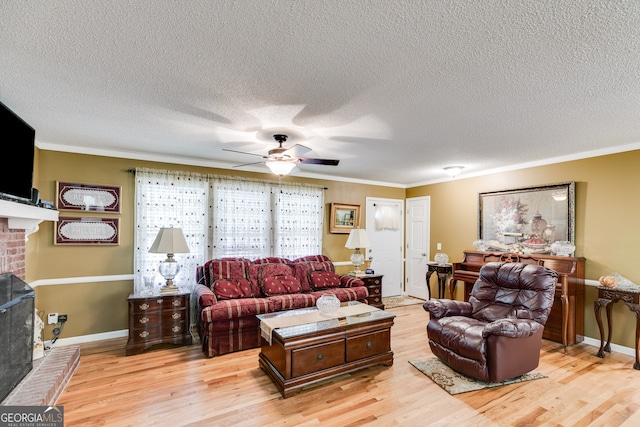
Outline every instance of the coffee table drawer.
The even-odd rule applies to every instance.
[[[390,329],[387,329],[370,333],[347,338],[346,361],[349,362],[384,353],[390,351]]]
[[[314,346],[300,349],[292,351],[292,376],[296,377],[320,371],[332,367],[345,363],[345,344],[344,339],[334,341]]]

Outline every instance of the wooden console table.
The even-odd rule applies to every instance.
[[[441,299],[445,297],[446,280],[447,276],[452,274],[453,268],[452,264],[449,263],[441,265],[437,263],[427,263],[426,281],[427,289],[429,293],[429,298],[431,294],[430,289],[430,279],[431,275],[435,272],[438,278],[438,298]],[[453,299],[453,295],[450,289],[450,298]]]
[[[551,312],[545,325],[543,337],[563,344],[566,353],[566,346],[583,341],[584,337],[584,293],[585,257],[566,257],[543,254],[517,254],[506,252],[496,252],[464,251],[463,261],[453,263],[453,271],[450,283],[450,292],[453,296],[458,281],[463,281],[465,285],[464,298],[467,302],[472,288],[479,275],[480,268],[487,262],[517,262],[541,265],[553,269],[559,274],[559,278]]]
[[[612,333],[612,321],[611,317],[613,304],[621,300],[628,307],[631,312],[635,313],[636,317],[635,352],[635,361],[633,368],[640,371],[640,355],[639,351],[640,331],[640,287],[631,288],[627,287],[622,287],[610,288],[602,286],[598,286],[598,297],[594,302],[594,306],[595,314],[599,329],[600,337],[600,347],[597,356],[604,359],[604,351],[611,352],[610,346]],[[604,330],[602,322],[601,311],[601,307],[606,307],[608,331],[606,346],[604,344]]]

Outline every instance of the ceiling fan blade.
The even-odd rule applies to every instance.
[[[241,167],[254,165],[259,164],[263,164],[266,162],[251,162],[253,163],[249,163],[232,166],[235,168],[237,168]]]
[[[303,164],[312,164],[323,165],[336,166],[339,164],[339,160],[324,159],[310,158],[298,158],[299,162]]]
[[[262,155],[251,153],[245,152],[229,149],[224,149],[223,147],[222,151],[225,151],[238,153],[243,154],[256,156],[264,158],[268,158],[267,157]]]
[[[282,153],[284,155],[288,156],[292,158],[298,158],[302,155],[310,151],[311,151],[311,149],[305,146],[299,144],[295,144]]]

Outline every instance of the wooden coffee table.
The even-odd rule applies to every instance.
[[[271,344],[263,337],[259,359],[259,365],[271,378],[285,399],[301,391],[305,387],[327,379],[379,364],[389,366],[393,365],[393,353],[390,346],[390,329],[394,322],[395,315],[379,309],[370,312],[332,319],[322,320],[311,323],[274,329],[272,333]],[[266,314],[256,316],[261,320],[271,317],[290,316],[295,313],[307,313],[318,310],[314,307],[290,311]],[[342,305],[362,304],[357,302],[349,302]]]

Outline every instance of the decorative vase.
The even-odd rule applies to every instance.
[[[439,265],[443,265],[447,263],[449,259],[447,254],[443,253],[436,253],[434,257],[434,261]]]
[[[530,225],[532,233],[535,237],[541,238],[543,235],[543,233],[547,226],[547,220],[543,219],[541,214],[538,211],[534,216],[532,220],[530,221]]]
[[[335,294],[324,294],[317,300],[316,305],[321,314],[325,316],[334,316],[337,312],[340,305],[340,301]]]
[[[568,241],[557,241],[552,243],[550,247],[551,252],[558,256],[570,256],[575,250],[575,245]]]
[[[477,240],[472,243],[473,247],[478,251],[483,251],[481,252],[487,251],[487,250],[489,247],[489,243],[485,240],[479,239],[481,240]]]

